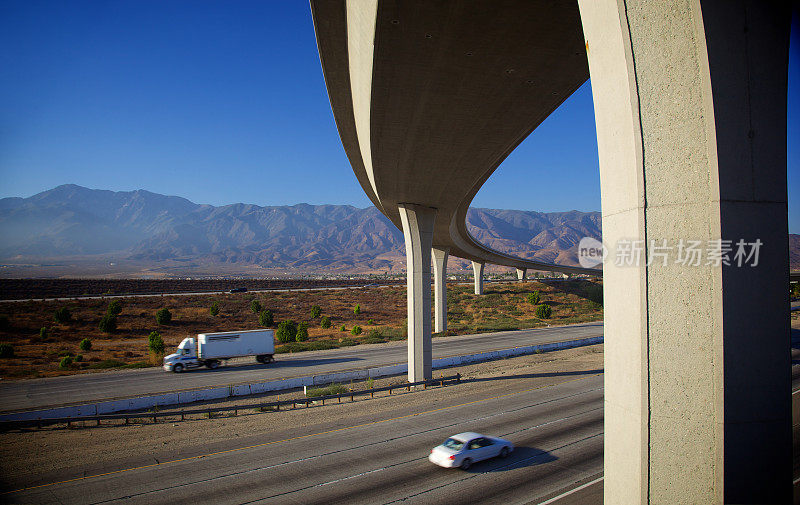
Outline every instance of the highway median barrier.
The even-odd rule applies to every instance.
[[[185,404],[301,388],[305,386],[311,387],[405,374],[408,369],[407,364],[395,364],[385,366],[282,379],[248,384],[240,384],[188,390],[136,397],[109,400],[96,403],[0,414],[0,429],[11,425],[16,421],[38,421],[50,423],[56,419],[66,423],[65,419],[77,420],[86,419],[93,419],[98,416],[115,415],[124,412],[140,411],[153,408]],[[432,369],[439,369],[549,351],[559,350],[602,343],[603,336],[594,337],[493,351],[462,356],[451,356],[432,360]],[[404,386],[393,386],[385,390],[397,389]],[[120,414],[121,418],[125,418],[126,414]],[[203,409],[204,414],[209,409]],[[127,416],[135,417],[132,413]]]

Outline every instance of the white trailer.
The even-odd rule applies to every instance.
[[[165,357],[163,366],[166,371],[181,372],[189,368],[205,366],[211,369],[217,368],[222,360],[239,357],[255,356],[257,361],[265,364],[274,361],[274,337],[273,330],[264,329],[233,332],[223,332],[198,334],[197,338],[189,337],[184,339],[178,347],[177,352]]]

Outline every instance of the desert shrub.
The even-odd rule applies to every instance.
[[[538,305],[540,302],[540,293],[538,290],[533,291],[533,292],[528,294],[527,299],[528,303],[532,304],[533,305]]]
[[[382,343],[386,342],[383,336],[382,332],[376,329],[371,329],[368,333],[366,337],[364,338],[363,342],[367,344]]]
[[[264,327],[269,327],[274,325],[274,318],[272,312],[269,310],[262,310],[259,315],[259,324]]]
[[[353,311],[355,315],[359,315],[361,312],[360,304],[356,304],[353,310]]]
[[[79,346],[80,350],[84,351],[88,351],[91,350],[92,346],[92,342],[87,337],[80,342]]]
[[[65,323],[70,322],[72,318],[71,313],[67,307],[61,307],[54,312],[54,320],[59,323]]]
[[[12,345],[7,343],[2,343],[4,344],[0,344],[0,358],[13,358],[14,356],[14,349]]]
[[[345,332],[347,331],[346,327],[347,326],[343,325],[340,327],[340,331]]]
[[[83,360],[83,356],[79,354],[74,358],[75,362],[82,362]]]
[[[311,308],[311,318],[314,319],[320,317],[321,311],[321,307],[317,305],[313,305]]]
[[[39,333],[39,337],[42,339],[46,339],[49,335],[48,329],[45,327],[41,327]]]
[[[258,300],[257,299],[253,299],[250,303],[250,310],[255,314],[259,314],[262,310],[262,306]]]
[[[586,289],[586,296],[589,300],[598,305],[603,306],[603,290],[602,286],[594,284],[590,284]]]
[[[331,320],[329,316],[324,316],[321,321],[321,327],[325,329],[327,329],[331,327]]]
[[[109,303],[107,310],[107,314],[114,316],[121,314],[122,310],[122,303],[118,300],[114,300]]]
[[[165,307],[160,309],[156,313],[156,320],[159,325],[166,325],[170,323],[172,318],[171,312]]]
[[[536,309],[535,314],[537,318],[543,319],[550,318],[552,314],[552,308],[547,304],[540,304]]]
[[[321,388],[311,388],[307,389],[306,394],[308,398],[347,393],[348,389],[344,385],[334,383],[327,387]]]
[[[362,329],[360,326],[356,325],[355,324],[351,330],[351,333],[354,335],[359,335],[362,333]]]
[[[351,338],[349,337],[343,337],[339,339],[339,345],[343,347],[359,345],[359,341]]]
[[[102,332],[107,333],[113,333],[117,328],[117,321],[115,316],[109,314],[105,314],[101,319],[99,323],[99,328]]]
[[[295,340],[298,342],[302,342],[308,340],[308,326],[306,322],[302,322],[298,325]]]
[[[72,357],[68,356],[65,356],[60,360],[59,364],[59,368],[65,369],[69,367],[72,363],[73,361]]]
[[[368,325],[375,325],[375,323],[373,319],[369,319],[367,322]]]
[[[162,336],[158,332],[154,331],[149,334],[148,339],[148,347],[151,352],[155,354],[159,355],[164,353],[165,345]]]
[[[280,343],[286,343],[296,341],[297,329],[297,324],[292,320],[286,320],[279,323],[276,333],[276,337]]]
[[[212,303],[210,307],[209,312],[211,316],[216,316],[219,314],[220,310],[218,302],[217,303],[216,301]]]

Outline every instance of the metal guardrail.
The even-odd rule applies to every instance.
[[[131,419],[152,419],[153,423],[157,423],[159,418],[178,418],[183,422],[187,415],[201,415],[206,414],[210,419],[215,414],[226,412],[233,412],[235,417],[241,409],[261,412],[280,411],[281,407],[290,407],[295,410],[299,406],[309,407],[313,404],[319,402],[324,405],[326,400],[337,400],[338,404],[348,397],[352,403],[355,397],[369,395],[372,399],[375,393],[386,391],[391,395],[392,391],[403,390],[410,391],[412,387],[421,386],[425,389],[429,386],[444,386],[448,383],[461,383],[461,374],[451,376],[403,384],[398,384],[336,394],[288,400],[281,400],[256,404],[238,405],[222,407],[209,407],[205,408],[165,412],[135,412],[89,416],[34,419],[28,420],[0,421],[0,431],[32,427],[41,428],[45,426],[57,424],[66,424],[70,426],[72,422],[87,421],[95,421],[99,427],[103,421],[125,419],[125,424],[129,424]]]

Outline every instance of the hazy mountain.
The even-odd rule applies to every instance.
[[[360,270],[404,269],[404,249],[402,233],[374,207],[359,209],[351,206],[327,205],[260,206],[240,203],[218,207],[196,204],[180,197],[160,195],[146,191],[118,192],[89,189],[74,185],[64,185],[28,198],[5,198],[0,201],[0,258],[18,260],[99,255],[106,255],[153,263],[165,261],[200,261],[220,264],[255,265],[273,268]],[[579,212],[545,213],[509,210],[471,209],[468,214],[468,229],[480,241],[497,250],[524,257],[576,265],[575,246],[583,236],[600,237],[600,214]]]

